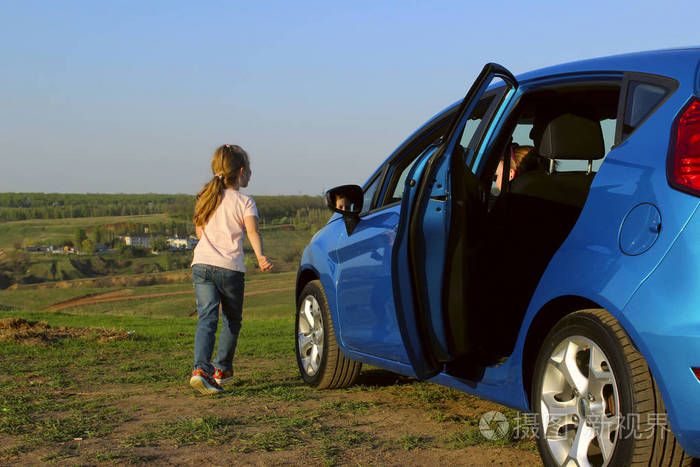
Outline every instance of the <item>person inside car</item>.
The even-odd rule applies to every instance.
[[[546,167],[540,156],[534,151],[534,147],[529,145],[518,145],[516,142],[508,145],[507,153],[510,153],[510,166],[508,172],[509,181],[513,180],[519,173],[535,170],[542,169]],[[492,188],[492,194],[499,195],[503,181],[504,161],[505,155],[499,162],[495,173],[494,184]]]

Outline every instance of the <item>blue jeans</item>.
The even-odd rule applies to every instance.
[[[223,371],[232,371],[233,358],[241,325],[244,288],[244,273],[210,265],[196,264],[192,268],[192,273],[197,305],[198,319],[194,347],[194,369],[200,368],[210,374],[214,371],[211,362],[219,316],[219,307],[221,304],[222,316],[222,325],[220,333],[216,359],[214,363],[215,367]]]

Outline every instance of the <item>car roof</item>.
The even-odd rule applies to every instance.
[[[668,76],[684,82],[689,76],[692,81],[695,76],[696,69],[700,60],[700,46],[694,47],[661,50],[640,52],[603,57],[566,63],[527,72],[516,76],[519,82],[523,82],[540,78],[571,73],[618,71],[625,71],[647,73]]]

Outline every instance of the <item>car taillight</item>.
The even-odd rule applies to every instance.
[[[700,381],[700,367],[693,367],[692,369],[697,379]]]
[[[669,183],[675,188],[700,196],[700,99],[693,97],[676,119],[672,136],[673,151],[670,155],[668,171]]]

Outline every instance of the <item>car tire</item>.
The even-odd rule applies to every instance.
[[[546,466],[566,465],[572,457],[576,457],[577,465],[640,465],[689,466],[693,461],[681,448],[666,422],[666,410],[656,384],[647,364],[617,320],[603,309],[590,309],[572,313],[558,322],[545,338],[536,362],[533,376],[531,406],[536,415],[537,425],[536,433],[538,449]]]
[[[301,375],[306,383],[319,389],[326,389],[343,388],[352,384],[359,374],[361,367],[361,362],[355,362],[344,357],[338,346],[326,296],[319,280],[315,280],[308,283],[304,288],[299,298],[295,322],[296,338],[296,351],[297,361]]]

